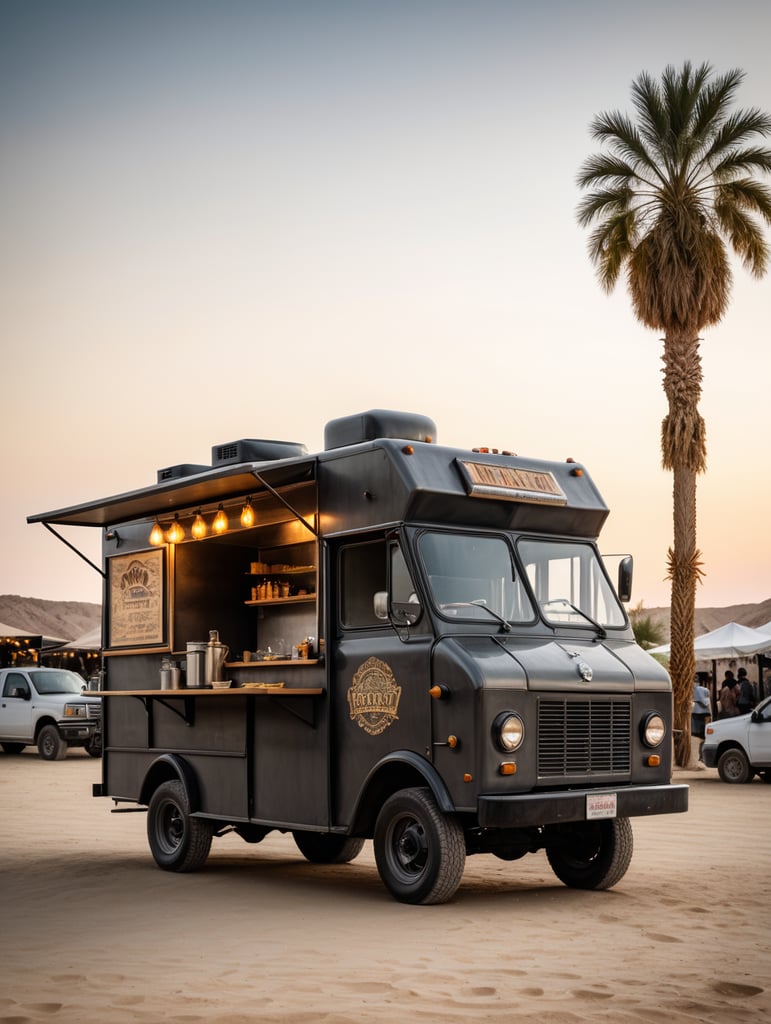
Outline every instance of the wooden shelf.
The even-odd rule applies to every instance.
[[[266,668],[316,665],[321,663],[319,659],[298,659],[252,660],[248,662],[225,662],[225,668],[241,668],[250,669],[257,668],[261,669]]]
[[[316,601],[316,593],[305,595],[294,595],[283,598],[277,598],[249,600],[244,601],[247,606],[265,606],[288,605],[300,603],[308,603]]]

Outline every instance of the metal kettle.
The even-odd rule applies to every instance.
[[[219,637],[219,633],[216,629],[209,632],[209,641],[206,647],[206,667],[205,672],[206,684],[209,685],[214,681],[222,680],[223,676],[223,670],[226,659],[229,652],[229,646],[220,642]]]

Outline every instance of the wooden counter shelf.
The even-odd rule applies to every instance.
[[[114,696],[153,697],[159,699],[179,697],[198,697],[231,695],[306,696],[316,696],[325,693],[324,687],[293,687],[264,685],[252,686],[247,685],[225,688],[176,688],[166,689],[87,691],[89,696],[116,697]]]
[[[307,699],[326,694],[324,687],[248,686],[227,688],[187,688],[135,690],[90,691],[92,695],[106,697],[129,697],[141,701],[149,718],[153,701],[162,705],[175,714],[189,727],[195,726],[196,718],[196,703],[200,700],[207,700],[213,697],[269,698],[309,726],[315,728],[317,703]],[[296,698],[306,698],[304,702]]]
[[[276,667],[281,668],[287,667],[316,665],[321,664],[321,659],[276,659],[272,660],[251,660],[248,662],[241,661],[237,662],[225,662],[225,669],[240,668],[250,669],[259,668],[272,668]]]

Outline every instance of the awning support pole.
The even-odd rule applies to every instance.
[[[43,522],[44,527],[50,531],[54,536],[78,555],[84,561],[90,566],[97,571],[102,578],[106,580],[106,573],[94,563],[85,555],[71,543],[57,532],[49,523]]]

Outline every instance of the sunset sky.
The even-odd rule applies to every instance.
[[[612,511],[599,547],[635,555],[635,603],[667,605],[666,554],[671,541],[671,477],[660,468],[661,339],[635,322],[623,285],[609,298],[598,286],[576,218],[578,166],[597,149],[587,127],[600,110],[629,109],[632,79],[687,60],[747,72],[736,105],[771,110],[771,7],[760,0],[541,1],[369,0],[132,0],[1,0],[0,5],[0,332],[3,344],[0,546],[0,593],[56,600],[101,601],[100,577],[28,515],[151,484],[160,466],[210,462],[211,446],[240,438],[280,438],[320,450],[327,420],[374,407],[421,412],[437,422],[439,442],[464,447],[487,445],[549,459],[575,458],[586,465]],[[708,425],[708,473],[699,480],[699,538],[706,577],[696,596],[700,608],[771,598],[769,437],[771,433],[771,276],[756,282],[737,265],[731,305],[723,324],[704,335],[702,412]],[[99,560],[98,530],[65,532],[90,557]]]

